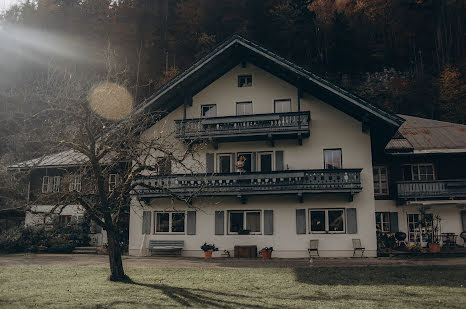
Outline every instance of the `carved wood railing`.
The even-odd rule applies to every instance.
[[[466,198],[466,179],[461,179],[457,180],[446,180],[424,181],[407,181],[397,182],[397,199],[431,199],[435,198],[450,199]]]
[[[229,116],[179,120],[175,120],[176,126],[176,137],[182,140],[211,139],[228,138],[240,138],[258,136],[271,136],[275,137],[297,135],[308,137],[310,133],[310,111],[304,112],[275,113],[267,114],[259,114],[239,116]]]
[[[190,195],[199,196],[232,196],[282,194],[323,193],[359,193],[362,189],[360,175],[361,169],[335,169],[333,170],[292,170],[272,172],[261,172],[221,174],[204,174],[157,176],[146,176],[140,177],[135,181],[141,185],[136,186],[133,194],[142,197],[156,198],[169,196],[173,194],[186,196]]]

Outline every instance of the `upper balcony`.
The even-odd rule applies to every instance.
[[[277,139],[296,139],[301,146],[303,138],[307,138],[310,134],[310,111],[304,112],[294,112],[244,115],[240,116],[231,116],[176,120],[176,137],[186,142],[196,141],[195,140],[212,142],[215,147],[218,142],[242,141],[261,140],[267,140],[271,142],[273,147],[273,141]]]
[[[407,181],[397,182],[397,200],[430,200],[449,199],[453,200],[458,199],[466,199],[466,179],[456,179],[454,180],[444,180],[422,181]]]
[[[329,169],[325,170],[293,170],[266,172],[215,174],[170,175],[166,176],[143,176],[136,180],[139,184],[132,193],[142,199],[161,198],[166,198],[175,194],[179,196],[232,196],[239,197],[244,202],[246,196],[257,195],[271,195],[296,194],[302,202],[303,193],[347,193],[351,200],[354,195],[362,190],[360,175],[361,169]]]

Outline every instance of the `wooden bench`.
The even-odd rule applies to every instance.
[[[151,256],[153,251],[157,251],[158,255],[166,255],[176,253],[177,255],[181,255],[181,250],[183,249],[184,245],[184,241],[182,240],[150,240],[149,243],[149,251],[151,252]]]

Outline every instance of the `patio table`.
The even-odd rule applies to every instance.
[[[443,233],[441,234],[442,238],[443,247],[448,248],[455,248],[456,246],[456,240],[458,235],[457,235],[453,233]]]

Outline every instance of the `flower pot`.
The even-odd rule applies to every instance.
[[[205,259],[211,259],[212,255],[213,250],[212,252],[212,250],[207,250],[209,251],[204,251],[204,255]]]
[[[436,253],[440,252],[440,245],[437,243],[429,243],[429,251],[432,253]]]
[[[270,250],[262,250],[261,253],[262,257],[264,260],[267,259],[271,259],[272,251]]]

